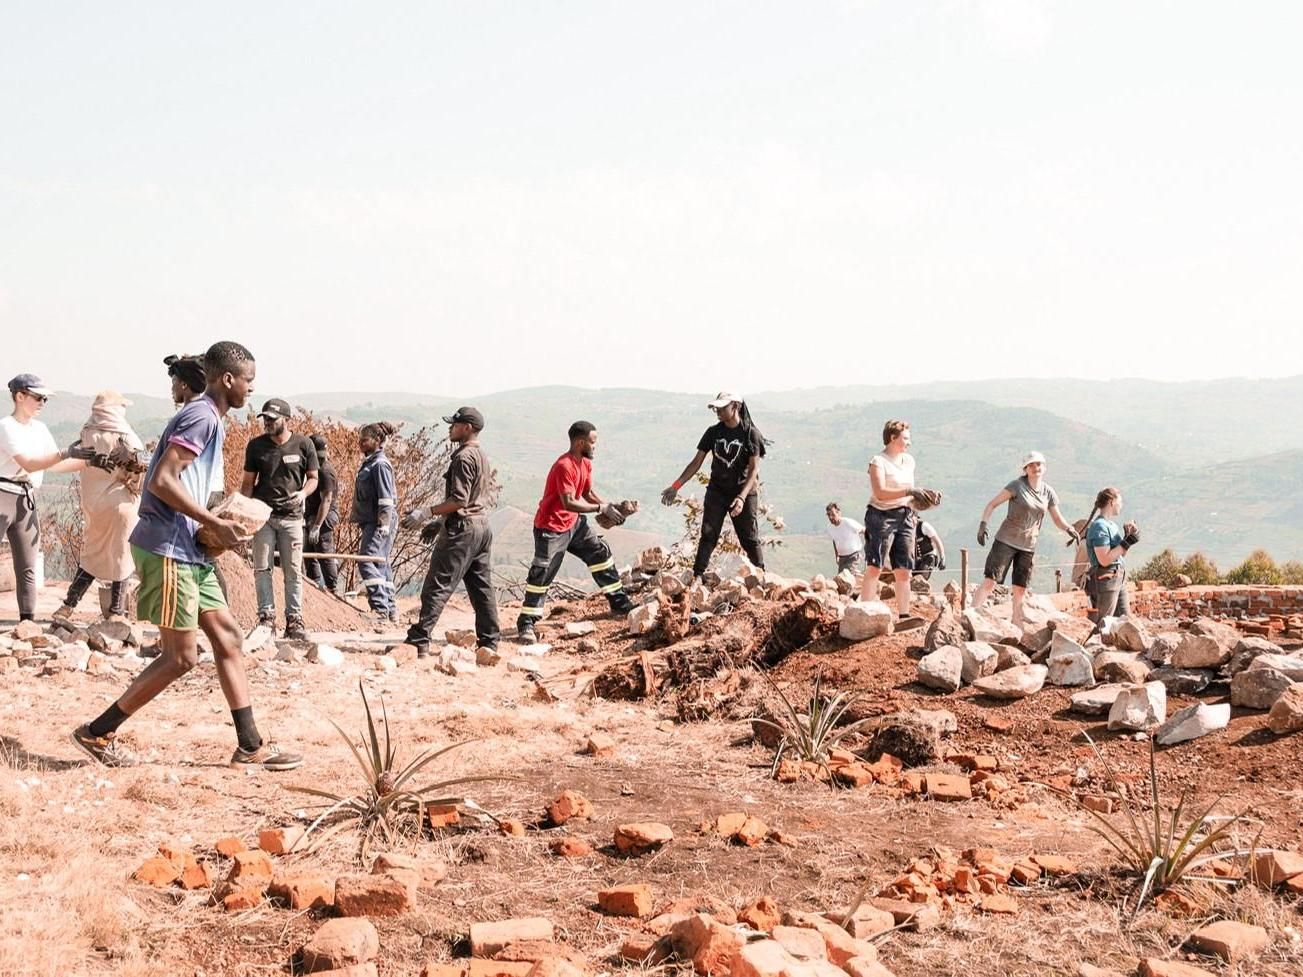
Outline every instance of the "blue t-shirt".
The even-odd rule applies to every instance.
[[[163,431],[148,467],[139,508],[140,519],[130,537],[130,543],[149,552],[181,562],[206,564],[212,562],[194,538],[199,523],[167,506],[149,488],[156,469],[167,447],[174,444],[195,455],[194,461],[181,472],[181,482],[187,494],[200,506],[206,508],[210,494],[221,485],[223,477],[223,428],[218,410],[212,399],[205,395],[188,402],[175,414]]]
[[[1123,540],[1123,534],[1116,524],[1102,517],[1098,517],[1090,523],[1086,531],[1087,552],[1090,563],[1094,566],[1100,565],[1095,552],[1097,545],[1112,548],[1121,544]],[[1124,557],[1119,556],[1111,566],[1120,567],[1124,565]]]

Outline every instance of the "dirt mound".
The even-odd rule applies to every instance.
[[[305,580],[303,591],[302,607],[305,625],[309,631],[370,631],[372,627],[365,614],[343,600],[322,591]],[[226,586],[228,603],[239,624],[246,630],[257,624],[257,606],[252,565],[247,560],[229,551],[218,558],[217,563]],[[283,575],[279,567],[273,570],[273,583],[279,622],[283,622],[285,609]]]

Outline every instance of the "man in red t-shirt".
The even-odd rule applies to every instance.
[[[517,623],[519,641],[530,643],[538,641],[534,625],[543,614],[543,606],[549,586],[559,571],[567,551],[585,562],[600,592],[606,596],[613,613],[628,613],[634,606],[624,591],[609,546],[590,527],[586,516],[614,506],[602,500],[592,488],[592,460],[597,442],[596,427],[588,421],[577,421],[569,429],[570,449],[556,460],[549,472],[534,522],[535,555],[528,572],[524,600]]]

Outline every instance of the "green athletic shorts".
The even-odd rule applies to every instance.
[[[154,554],[132,545],[131,551],[140,581],[137,602],[137,616],[163,628],[187,632],[198,628],[199,614],[208,611],[224,609],[227,605],[212,565],[181,562]]]

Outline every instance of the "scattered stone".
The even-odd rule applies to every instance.
[[[359,874],[339,876],[335,884],[334,904],[341,916],[384,916],[399,915],[414,910],[416,902],[416,886],[392,874]]]
[[[972,799],[971,783],[967,777],[940,773],[927,773],[925,777],[925,789],[930,799],[940,801],[963,801]]]
[[[20,621],[10,632],[13,639],[17,641],[25,641],[30,642],[44,634],[42,626],[32,620]]]
[[[1149,680],[1162,682],[1169,694],[1187,696],[1198,695],[1211,683],[1215,673],[1210,669],[1189,669],[1165,666],[1154,669],[1149,676]]]
[[[1016,915],[1018,911],[1018,903],[1013,897],[1006,894],[997,893],[983,897],[979,903],[977,908],[983,912],[991,914]]]
[[[295,824],[281,827],[261,830],[258,837],[258,847],[262,850],[271,854],[283,855],[293,851],[305,835],[305,827]]]
[[[1113,629],[1112,636],[1115,647],[1127,652],[1146,653],[1153,641],[1145,625],[1140,619],[1129,615],[1119,619]]]
[[[1077,874],[1078,868],[1075,862],[1062,856],[1043,854],[1033,854],[1030,858],[1031,862],[1038,866],[1047,875],[1053,877],[1064,877]]]
[[[893,973],[875,959],[861,958],[857,957],[846,961],[842,966],[845,973],[851,977],[894,977]]]
[[[946,692],[954,692],[961,687],[964,660],[962,651],[958,646],[948,645],[938,648],[920,659],[917,665],[917,679],[924,686]]]
[[[1303,874],[1303,855],[1296,852],[1271,850],[1258,852],[1254,860],[1251,875],[1254,881],[1267,888],[1272,888],[1283,883],[1297,875]]]
[[[863,641],[891,633],[894,629],[894,615],[884,602],[878,601],[857,601],[849,605],[846,609],[839,626],[839,633],[842,638],[853,641]]]
[[[565,632],[567,636],[576,637],[582,637],[596,632],[596,624],[591,621],[580,621],[567,623],[565,627]]]
[[[1097,686],[1072,694],[1070,701],[1070,711],[1080,715],[1095,716],[1107,714],[1120,693],[1130,686],[1118,682]]]
[[[730,977],[793,977],[809,969],[793,956],[776,940],[769,939],[749,943],[739,949],[733,959],[730,969]]]
[[[612,737],[604,733],[597,732],[590,735],[585,746],[585,753],[598,757],[610,756],[614,754],[616,744]]]
[[[654,966],[671,959],[673,952],[668,937],[659,937],[653,934],[634,934],[626,938],[619,951],[619,955],[622,959],[648,966]]]
[[[406,642],[401,642],[387,649],[382,659],[391,661],[397,666],[413,665],[418,659],[420,651],[416,646]]]
[[[1263,654],[1255,658],[1249,666],[1249,670],[1272,668],[1287,674],[1295,682],[1303,681],[1303,658],[1290,655]]]
[[[961,617],[968,640],[992,644],[997,644],[1007,639],[1016,643],[1022,640],[1022,631],[1007,620],[987,616],[973,608],[967,608],[962,612]]]
[[[1256,658],[1263,654],[1284,655],[1283,649],[1278,645],[1264,638],[1256,636],[1248,636],[1240,639],[1233,651],[1227,670],[1234,675],[1249,667]]]
[[[696,973],[713,977],[721,977],[730,973],[734,959],[742,949],[744,944],[743,938],[739,932],[703,913],[698,913],[674,924],[669,933],[671,944],[680,959],[691,962]]]
[[[234,888],[246,888],[255,887],[262,891],[266,890],[273,878],[273,864],[268,854],[260,849],[235,853],[232,857],[232,866],[226,881]]]
[[[482,646],[475,649],[475,664],[479,667],[494,667],[502,663],[503,657],[496,649]]]
[[[550,920],[540,917],[530,917],[472,924],[470,928],[471,955],[476,958],[491,958],[513,943],[528,941],[553,941],[555,928]]]
[[[438,829],[450,827],[457,824],[460,819],[460,813],[456,805],[450,805],[431,803],[426,805],[426,817],[432,829]]]
[[[770,932],[781,922],[781,916],[777,903],[770,897],[766,896],[743,908],[737,915],[738,920],[755,930],[763,932]]]
[[[896,924],[895,918],[891,913],[867,903],[861,903],[846,923],[844,928],[855,939],[868,940],[893,929]],[[841,926],[844,913],[825,913],[825,918],[836,925]]]
[[[1242,638],[1240,632],[1233,626],[1205,616],[1197,618],[1190,624],[1190,633],[1209,637],[1216,641],[1228,657],[1232,653]]]
[[[1016,700],[1039,692],[1043,686],[1048,674],[1048,667],[1037,664],[1027,664],[1013,667],[973,681],[973,688],[986,695],[1003,700]]]
[[[1295,683],[1280,696],[1272,706],[1267,721],[1268,728],[1277,735],[1284,735],[1303,730],[1303,683]]]
[[[1142,963],[1140,969],[1140,977],[1215,977],[1210,971],[1177,961],[1163,960],[1156,958],[1147,958]],[[1189,586],[1188,577],[1185,586]]]
[[[225,857],[230,857],[247,849],[242,840],[235,837],[226,837],[217,841],[214,847],[218,854]]]
[[[1028,655],[1019,648],[1006,644],[1002,644],[997,647],[998,656],[996,672],[1001,672],[1006,670],[1031,664],[1031,660]]]
[[[907,901],[877,897],[870,900],[873,907],[891,914],[895,921],[895,925],[921,932],[931,929],[940,924],[941,919],[939,909],[933,903],[912,903]]]
[[[1058,686],[1087,686],[1095,684],[1092,656],[1082,646],[1057,630],[1053,637],[1047,662],[1048,670],[1048,682]]]
[[[591,819],[594,813],[594,808],[592,804],[585,796],[573,790],[565,790],[548,805],[546,813],[549,820],[554,826],[560,826],[573,819],[586,820]]]
[[[627,618],[629,633],[633,635],[647,634],[658,626],[659,606],[658,602],[653,601],[639,606],[630,611]]]
[[[852,937],[847,931],[820,915],[795,912],[784,913],[784,923],[792,926],[806,928],[816,931],[823,941],[825,957],[835,965],[842,966],[848,960],[857,957],[876,960],[877,954],[876,948],[873,944]]]
[[[1234,963],[1259,953],[1269,945],[1270,938],[1265,928],[1228,919],[1222,919],[1196,930],[1190,937],[1190,943],[1197,949],[1217,956],[1226,962]]]
[[[655,822],[640,822],[619,825],[614,831],[614,843],[617,849],[624,854],[638,855],[656,849],[673,840],[673,833],[670,827],[664,824]]]
[[[1251,667],[1234,675],[1231,681],[1231,702],[1233,706],[1251,709],[1268,710],[1283,693],[1294,684],[1289,675],[1274,668],[1261,668]]]
[[[363,964],[373,959],[379,953],[379,938],[374,925],[366,918],[337,918],[326,921],[303,947],[301,954],[304,972],[313,973]]]
[[[940,738],[934,726],[908,714],[897,714],[898,718],[888,721],[880,721],[870,743],[868,753],[869,757],[892,756],[904,767],[916,767],[935,762],[940,757]]]
[[[1108,729],[1112,731],[1124,730],[1143,731],[1161,723],[1166,719],[1166,690],[1161,682],[1151,682],[1146,684],[1129,686],[1118,694],[1109,712]]]
[[[965,683],[971,683],[982,677],[994,674],[998,663],[998,653],[992,645],[984,641],[973,640],[964,642],[960,647],[962,658],[961,680]]]
[[[269,895],[282,901],[291,909],[298,910],[332,906],[335,898],[335,882],[327,878],[304,875],[274,879],[268,889]]]
[[[598,892],[598,904],[602,911],[610,915],[617,916],[645,917],[651,915],[653,907],[653,899],[650,887],[642,882],[609,888]]]
[[[1225,649],[1213,638],[1203,634],[1188,632],[1172,654],[1171,665],[1177,668],[1218,668],[1230,662],[1231,654],[1230,649]]]
[[[733,836],[733,840],[747,847],[754,847],[760,845],[769,835],[768,825],[756,817],[747,817],[744,823]]]
[[[1102,652],[1095,657],[1093,667],[1096,680],[1102,682],[1132,684],[1141,684],[1146,681],[1152,668],[1136,654],[1124,651],[1111,651]]]
[[[445,631],[444,638],[445,643],[454,645],[465,648],[475,648],[477,641],[477,637],[474,630],[466,629],[449,629]]]
[[[1121,972],[1111,969],[1098,967],[1086,962],[1081,962],[1078,967],[1078,977],[1125,977]]]
[[[802,961],[819,960],[827,959],[823,937],[815,930],[792,926],[780,925],[773,929],[772,938],[790,956]]]
[[[232,888],[223,886],[221,901],[224,909],[228,912],[234,912],[250,910],[258,907],[263,901],[265,890],[255,887],[246,887]]]
[[[582,857],[592,854],[595,848],[589,843],[581,839],[568,837],[554,840],[550,845],[550,849],[553,854],[563,857]]]
[[[133,873],[132,878],[136,880],[155,887],[162,888],[168,887],[180,878],[180,870],[170,859],[160,856],[155,856],[145,860]]]
[[[1179,711],[1171,716],[1154,734],[1156,742],[1160,745],[1169,745],[1200,737],[1207,734],[1224,728],[1229,724],[1231,707],[1229,703],[1209,704],[1200,702]]]
[[[1146,657],[1154,666],[1161,666],[1169,664],[1173,655],[1183,639],[1183,635],[1178,632],[1165,632],[1154,637],[1146,653]]]
[[[525,837],[527,832],[526,826],[521,820],[507,818],[498,822],[499,831],[503,834],[512,837]]]

